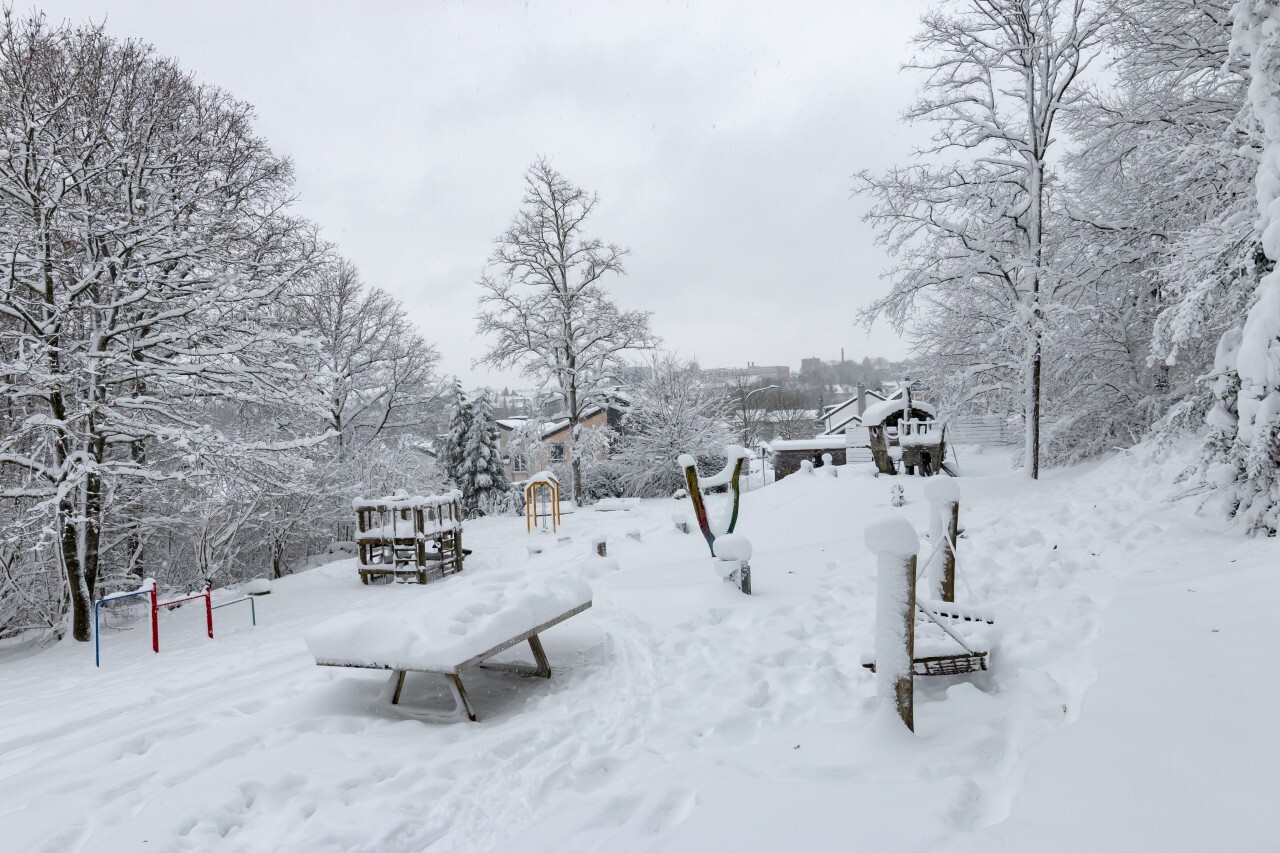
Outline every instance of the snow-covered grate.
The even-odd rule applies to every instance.
[[[980,651],[967,654],[932,656],[912,659],[912,675],[921,676],[962,675],[988,670],[988,652]],[[873,672],[877,671],[875,661],[864,661],[862,665]]]

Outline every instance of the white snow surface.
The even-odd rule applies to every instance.
[[[867,523],[864,532],[864,539],[867,548],[877,554],[887,553],[899,557],[915,555],[919,548],[919,538],[913,525],[908,519],[899,514],[881,516]]]
[[[847,436],[843,434],[827,437],[821,437],[809,439],[776,439],[770,444],[770,448],[775,451],[794,450],[809,450],[844,449],[847,445]]]
[[[929,503],[942,507],[952,503],[958,503],[960,499],[960,485],[958,479],[946,476],[929,477],[923,487],[924,496]]]
[[[368,606],[328,621],[306,632],[306,645],[316,660],[407,669],[449,669],[592,600],[590,588],[582,578],[565,573],[531,575],[519,568],[480,573],[461,573],[427,585],[401,585],[397,588],[376,588]]]
[[[1199,450],[1195,443],[1148,458],[1142,450],[1028,481],[1000,451],[961,452],[966,536],[959,543],[957,602],[995,615],[991,671],[975,678],[916,679],[914,736],[879,713],[874,676],[859,664],[875,641],[876,557],[863,544],[864,520],[888,509],[885,483],[868,464],[850,465],[837,477],[791,477],[743,495],[739,531],[752,539],[753,596],[746,596],[708,570],[706,545],[672,527],[677,500],[647,500],[631,513],[576,512],[561,528],[581,539],[605,531],[618,566],[592,580],[594,607],[542,634],[554,674],[549,681],[474,669],[463,676],[481,722],[424,722],[420,710],[452,708],[442,677],[410,675],[399,707],[390,705],[389,673],[317,667],[302,637],[317,624],[369,608],[405,606],[461,583],[519,572],[530,583],[563,572],[587,574],[595,557],[555,547],[526,560],[524,519],[495,517],[469,521],[466,569],[437,585],[362,586],[349,559],[273,581],[251,628],[247,604],[214,611],[216,640],[206,638],[201,601],[160,613],[161,654],[152,654],[146,622],[103,633],[103,668],[93,668],[93,646],[69,641],[0,659],[0,834],[5,851],[504,851],[945,851],[949,853],[1274,851],[1280,763],[1280,683],[1264,672],[1280,602],[1276,539],[1244,537],[1198,509],[1198,499],[1161,501]],[[931,510],[919,478],[902,476],[909,502],[895,513],[925,531]],[[529,660],[519,646],[500,657]]]

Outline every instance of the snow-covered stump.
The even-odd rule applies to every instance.
[[[832,477],[838,477],[838,472],[834,465],[832,453],[822,453],[821,458],[824,468],[828,471]]]
[[[916,555],[919,545],[918,537],[911,523],[901,517],[888,517],[871,522],[864,530],[865,545],[877,556],[877,602],[874,647],[878,695],[882,702],[891,699],[898,714],[908,729],[914,731],[913,706],[913,679]]]
[[[926,569],[928,575],[930,593],[945,602],[955,602],[955,575],[960,493],[959,485],[954,479],[945,477],[931,477],[924,483],[924,491],[931,508],[930,541],[934,548],[934,555]]]
[[[607,538],[603,535],[598,535],[592,538],[592,543],[596,554],[601,557],[607,557]]]
[[[671,517],[674,525],[678,531],[686,534],[690,533],[690,524],[687,515],[680,513],[673,513]]]
[[[714,545],[714,554],[717,560],[716,567],[717,573],[723,578],[734,583],[745,594],[751,595],[751,573],[749,561],[752,554],[751,542],[742,534],[728,534],[716,538]]]

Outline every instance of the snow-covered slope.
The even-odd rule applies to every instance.
[[[162,616],[162,654],[151,654],[143,627],[108,634],[99,671],[88,648],[71,642],[0,666],[0,836],[12,850],[443,850],[1187,850],[1273,850],[1270,810],[1280,792],[1280,741],[1270,723],[1280,691],[1264,674],[1275,635],[1268,615],[1280,608],[1275,540],[1242,540],[1193,514],[1193,503],[1160,503],[1174,466],[1152,467],[1130,457],[1056,473],[1037,484],[1005,471],[1005,458],[961,450],[960,600],[983,602],[999,620],[992,671],[976,679],[917,679],[914,737],[877,711],[874,677],[858,661],[872,647],[876,563],[861,537],[867,520],[893,511],[927,532],[927,505],[917,478],[874,478],[869,465],[795,475],[744,497],[739,531],[751,539],[754,596],[743,596],[718,577],[701,536],[676,531],[670,517],[688,504],[650,500],[627,512],[574,512],[540,554],[530,558],[522,519],[487,519],[467,524],[468,569],[443,585],[519,569],[530,577],[569,570],[591,575],[595,607],[543,635],[555,675],[549,682],[483,671],[466,676],[480,724],[423,722],[413,708],[451,706],[442,684],[411,675],[400,707],[390,706],[386,674],[316,668],[302,638],[312,626],[403,590],[362,587],[349,560],[278,581],[260,603],[257,629],[237,607],[218,610],[217,640],[203,637],[201,612],[189,607]],[[619,569],[587,556],[602,533]],[[907,505],[889,508],[892,483],[906,486]]]

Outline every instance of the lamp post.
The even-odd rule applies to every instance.
[[[777,389],[781,387],[775,384],[758,388],[746,393],[742,399],[743,428],[742,439],[744,444],[748,442],[747,427],[747,402],[752,395],[772,389]],[[761,466],[762,486],[767,484],[764,471],[763,458],[763,454],[759,454],[761,458]]]

